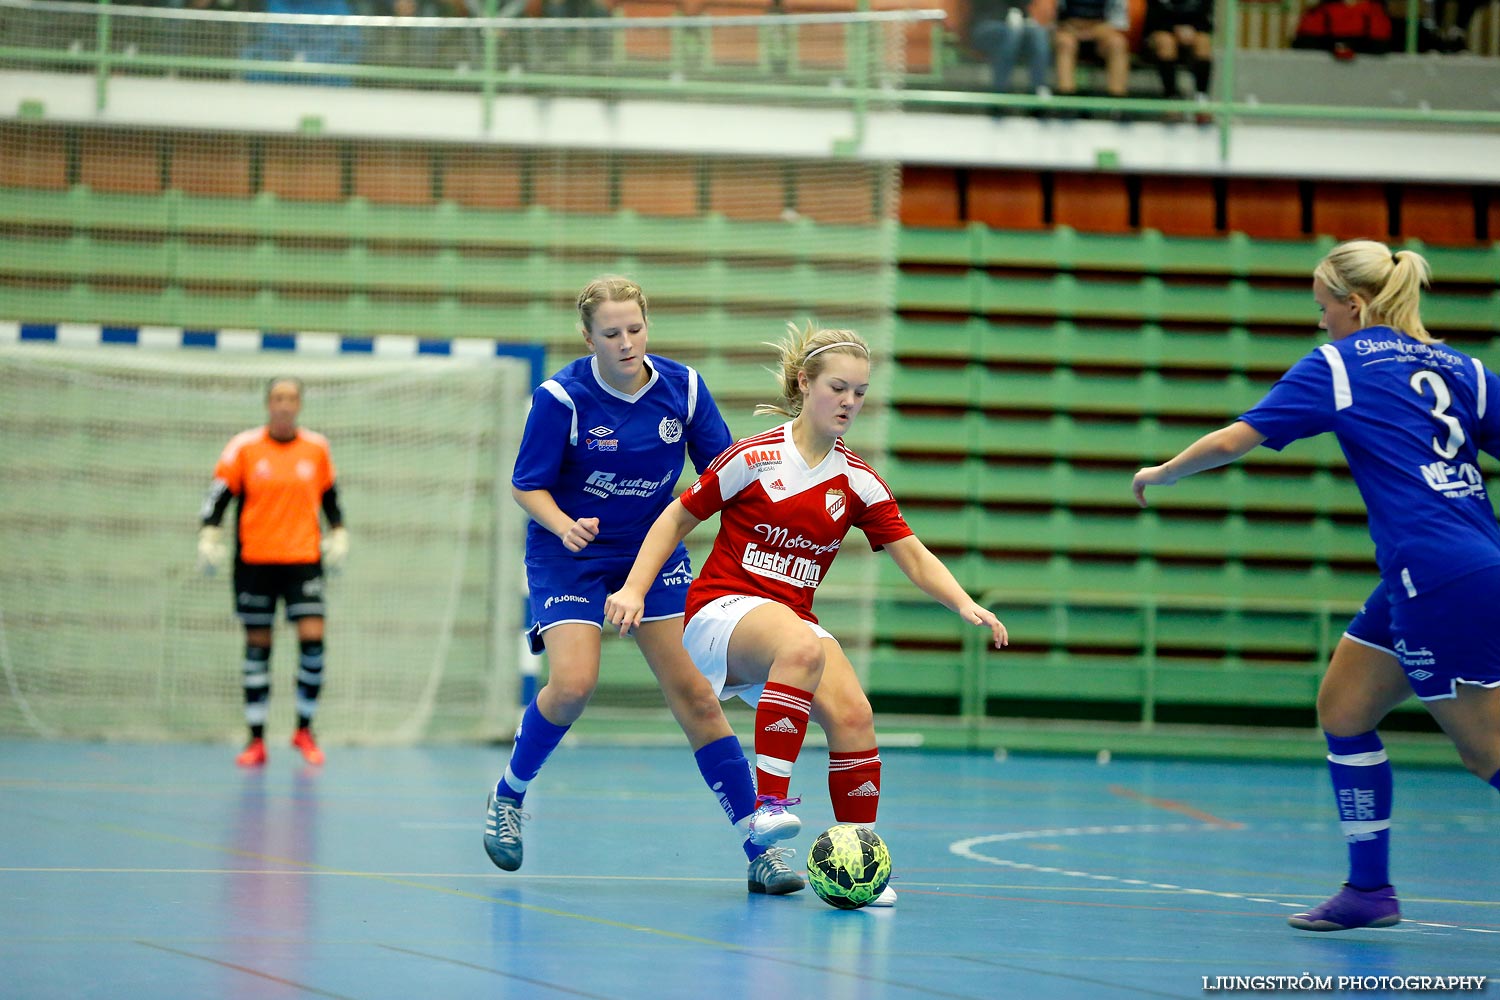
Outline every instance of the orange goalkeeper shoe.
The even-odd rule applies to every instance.
[[[322,765],[325,760],[325,755],[318,746],[309,728],[302,728],[296,731],[291,741],[292,746],[299,750],[307,764]]]
[[[267,755],[263,738],[256,737],[251,740],[235,759],[238,766],[245,767],[257,767],[262,766],[266,763]]]

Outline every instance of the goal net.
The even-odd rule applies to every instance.
[[[889,140],[909,78],[937,70],[939,21],[916,0],[861,11],[853,0],[667,2],[608,0],[609,17],[345,17],[167,6],[0,0],[0,90],[13,95],[0,124],[0,321],[440,338],[499,337],[544,347],[548,374],[584,352],[574,300],[588,280],[611,271],[638,280],[650,298],[651,349],[699,369],[737,438],[773,425],[752,410],[776,396],[770,347],[792,321],[858,329],[874,347],[877,388],[849,443],[880,468],[886,437],[879,382],[891,373],[900,183]],[[856,655],[872,633],[875,557],[850,545],[818,609]],[[369,633],[350,636],[357,572],[335,585],[329,625],[328,736],[364,657],[349,645],[369,637],[382,657],[396,652]],[[593,709],[662,712],[661,693],[631,643],[609,641]],[[263,413],[258,398],[236,411],[200,410],[223,423],[200,441],[171,497],[189,517],[224,439]],[[210,656],[176,645],[166,654],[201,662],[199,681],[233,658],[227,587],[192,579],[179,588],[203,601],[200,633],[226,645]],[[356,561],[374,559],[352,462],[357,435],[330,433],[348,493]],[[329,432],[328,387],[309,386],[307,426]],[[689,541],[698,566],[713,536],[705,527]],[[408,627],[360,597],[383,630]],[[473,12],[515,13],[515,3],[471,3]],[[3,726],[31,726],[7,700]],[[289,708],[280,674],[272,711]],[[215,693],[203,703],[217,712],[231,704]],[[174,538],[162,565],[185,557]],[[369,692],[407,700],[406,687]],[[80,608],[105,590],[79,590]],[[428,726],[439,737],[474,730]],[[6,629],[17,640],[8,591]]]
[[[305,353],[67,346],[0,341],[0,548],[7,560],[0,582],[0,734],[121,739],[226,739],[241,732],[243,634],[233,615],[232,584],[197,572],[195,538],[202,501],[219,454],[232,435],[265,421],[264,386],[272,375],[295,375],[306,384],[300,424],[329,438],[352,548],[344,573],[328,577],[327,680],[319,708],[319,729],[331,742],[386,743],[497,737],[513,726],[516,697],[516,639],[520,624],[520,517],[505,488],[529,392],[530,366],[513,358],[309,356]],[[274,635],[270,728],[285,731],[294,723],[296,635],[283,620]]]

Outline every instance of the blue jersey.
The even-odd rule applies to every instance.
[[[511,483],[520,491],[546,489],[569,518],[598,517],[599,535],[583,552],[600,556],[634,554],[652,524],[673,498],[673,488],[681,474],[686,452],[699,472],[734,441],[709,391],[694,369],[668,359],[647,355],[651,373],[645,386],[631,396],[611,388],[599,375],[593,355],[573,361],[535,390]],[[527,556],[555,553],[572,556],[558,538],[534,521],[528,525]]]
[[[1387,327],[1372,327],[1316,348],[1292,367],[1243,419],[1266,438],[1265,445],[1278,451],[1293,441],[1331,430],[1336,435],[1364,502],[1380,571],[1392,601],[1403,601],[1469,573],[1500,564],[1500,534],[1478,465],[1478,450],[1495,455],[1500,444],[1500,379],[1474,358],[1443,344],[1427,345]]]

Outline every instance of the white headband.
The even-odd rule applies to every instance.
[[[804,357],[804,363],[820,353],[838,347],[849,346],[858,348],[868,355],[867,349],[861,344],[854,342],[843,341],[825,345],[810,352]]]

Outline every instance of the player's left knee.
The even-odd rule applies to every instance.
[[[867,698],[861,697],[855,699],[849,699],[827,707],[826,714],[828,725],[837,731],[843,733],[856,733],[864,731],[873,731],[873,710]]]

